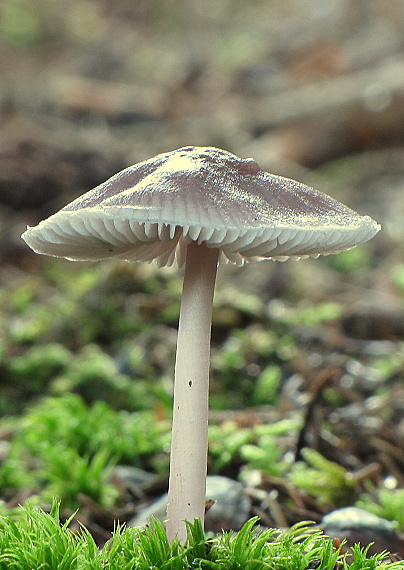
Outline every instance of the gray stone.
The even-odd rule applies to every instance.
[[[226,477],[220,476],[209,476],[207,479],[207,490],[206,497],[216,501],[206,514],[205,527],[207,531],[219,532],[222,530],[239,530],[249,517],[250,513],[251,501],[245,494],[242,484]],[[138,526],[142,527],[148,525],[151,515],[162,521],[166,519],[167,498],[167,494],[165,494],[145,508],[129,521],[127,526]]]
[[[346,539],[348,546],[352,546],[356,543],[360,543],[362,547],[374,543],[369,550],[370,554],[380,553],[385,550],[393,553],[402,551],[402,545],[399,537],[394,528],[393,523],[366,511],[355,507],[349,507],[336,510],[324,516],[322,520],[325,534],[332,538]]]

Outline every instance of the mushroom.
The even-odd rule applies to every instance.
[[[176,354],[171,455],[167,523],[168,539],[186,540],[186,521],[192,521],[198,517],[203,525],[207,466],[208,392],[212,303],[218,263],[229,262],[239,265],[268,258],[278,260],[295,259],[339,252],[371,239],[381,227],[368,216],[362,216],[328,196],[296,181],[264,172],[252,158],[241,159],[226,151],[211,147],[187,147],[164,153],[123,170],[34,227],[29,227],[21,237],[35,252],[75,260],[100,260],[119,257],[129,261],[154,261],[160,266],[185,265]]]

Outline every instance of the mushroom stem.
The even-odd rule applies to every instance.
[[[199,245],[192,241],[187,247],[186,261],[179,321],[175,370],[173,416],[167,519],[167,535],[170,541],[177,537],[183,544],[187,537],[185,520],[192,522],[198,517],[204,523],[207,465],[209,372],[212,307],[219,252],[217,248],[210,249],[203,243]]]

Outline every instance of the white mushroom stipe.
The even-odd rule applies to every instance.
[[[176,537],[183,543],[186,539],[185,520],[204,519],[207,448],[207,424],[210,334],[213,293],[218,263],[242,264],[269,258],[281,261],[326,255],[348,249],[373,237],[381,227],[368,216],[362,216],[331,198],[301,183],[262,171],[254,159],[240,159],[231,153],[212,147],[188,147],[162,154],[123,170],[34,227],[28,228],[22,237],[31,248],[38,253],[76,260],[98,260],[121,258],[130,261],[153,261],[160,266],[176,264],[180,267],[185,264],[184,286],[181,305],[175,372],[173,430],[171,457],[167,533],[170,540]]]
[[[203,518],[200,507],[205,504],[208,433],[208,403],[209,381],[210,343],[213,298],[219,249],[210,249],[193,241],[187,248],[187,252],[178,332],[175,371],[175,382],[170,469],[170,480],[167,519],[167,533],[171,539],[178,535],[183,542],[185,538],[184,529],[178,527],[178,522],[185,520],[193,521],[196,517]]]

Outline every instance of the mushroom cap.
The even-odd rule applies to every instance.
[[[34,227],[28,227],[22,237],[31,248],[38,253],[76,260],[99,260],[113,258],[141,261],[155,261],[161,266],[176,263],[180,266],[184,263],[186,246],[191,241],[203,242],[210,248],[221,248],[220,261],[240,264],[267,258],[284,260],[339,252],[371,239],[381,227],[368,216],[362,216],[328,196],[296,181],[264,172],[252,158],[241,159],[226,151],[211,147],[196,147],[190,146],[159,155],[125,169],[92,190],[86,193]]]

